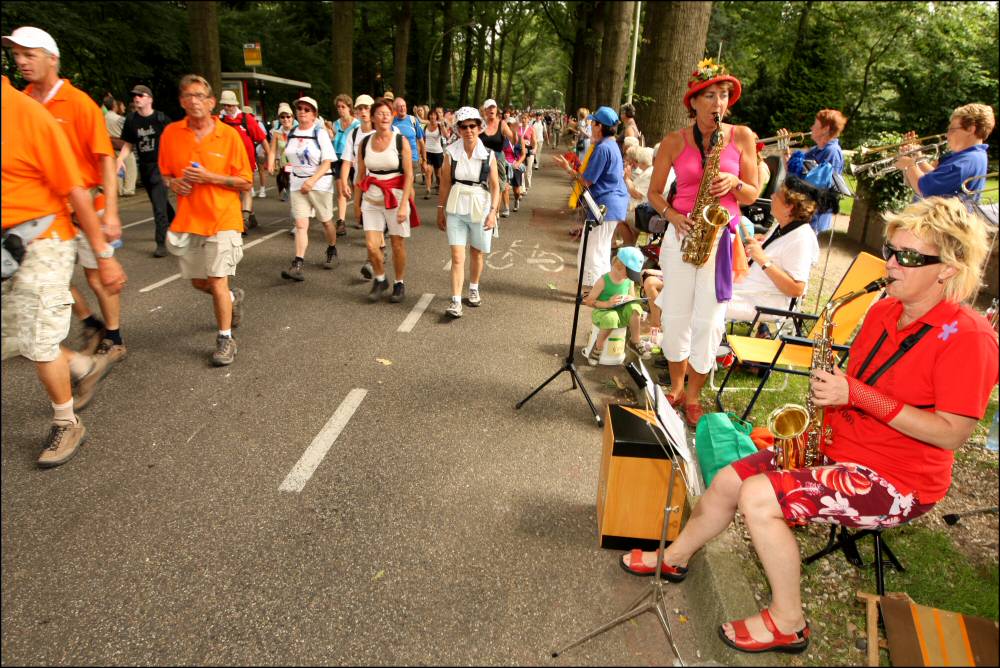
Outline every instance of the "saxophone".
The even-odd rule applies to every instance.
[[[682,259],[688,263],[699,267],[706,264],[720,229],[730,222],[731,214],[726,208],[720,205],[720,199],[709,194],[711,183],[718,177],[721,154],[726,144],[720,130],[721,117],[717,112],[714,116],[716,128],[711,137],[711,151],[706,160],[704,171],[695,203],[690,216],[695,223],[681,242]]]
[[[789,403],[776,409],[768,416],[767,425],[775,439],[776,463],[779,469],[789,470],[813,466],[818,462],[821,447],[832,435],[832,431],[825,423],[825,408],[814,406],[811,391],[804,406]],[[833,346],[834,316],[841,307],[861,296],[882,289],[894,279],[886,277],[873,281],[861,289],[828,301],[822,312],[822,333],[814,340],[811,369],[832,372],[836,362]]]

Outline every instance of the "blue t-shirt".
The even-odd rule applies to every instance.
[[[342,156],[346,149],[346,144],[348,136],[353,129],[360,126],[360,120],[355,118],[347,128],[341,128],[342,120],[338,118],[334,123],[335,135],[333,142],[333,147],[338,156]]]
[[[609,137],[602,140],[594,146],[588,165],[583,175],[583,179],[592,183],[589,190],[596,203],[605,205],[607,209],[605,216],[605,221],[625,221],[628,207],[629,195],[624,182],[624,167],[621,153],[614,138]]]
[[[937,168],[921,177],[918,182],[920,193],[923,197],[940,196],[958,196],[963,194],[961,189],[962,183],[965,179],[979,175],[985,175],[988,171],[988,158],[987,153],[989,146],[985,144],[977,144],[958,152],[946,156],[941,159]],[[979,179],[968,184],[970,190],[983,187],[983,180]],[[980,198],[977,193],[974,199],[978,202]]]
[[[392,124],[410,143],[412,161],[417,162],[420,158],[417,143],[417,139],[424,139],[424,133],[421,125],[412,115],[408,115],[401,120],[398,116],[394,116]]]
[[[804,153],[803,160],[814,161],[818,164],[830,164],[835,174],[843,174],[844,164],[842,150],[839,143],[839,139],[833,138],[821,149],[817,146],[812,147]],[[817,234],[829,230],[833,224],[833,212],[825,212],[814,215],[809,224]]]

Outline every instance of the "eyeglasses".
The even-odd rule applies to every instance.
[[[205,93],[200,92],[198,93],[184,93],[180,95],[181,99],[203,101],[207,99],[209,95]]]
[[[894,256],[900,266],[911,268],[940,263],[941,260],[939,256],[929,255],[924,254],[912,249],[898,249],[888,243],[884,243],[882,247],[882,256],[887,261]]]
[[[956,131],[965,129],[960,125],[958,126],[950,126],[947,130],[948,133]]]
[[[301,107],[296,107],[296,111],[299,112],[307,112],[314,113],[314,110],[310,107],[303,107],[299,106]]]
[[[474,129],[478,127],[478,124],[472,123],[467,123],[465,124],[461,124],[458,126],[460,130],[469,130]]]
[[[292,115],[290,114],[280,114],[279,117],[279,119],[285,119],[292,118]]]

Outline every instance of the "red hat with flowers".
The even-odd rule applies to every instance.
[[[689,77],[688,88],[683,100],[686,107],[691,110],[691,98],[711,85],[727,81],[731,82],[734,88],[729,98],[728,107],[733,106],[741,96],[741,82],[736,77],[731,75],[723,65],[715,62],[711,57],[698,62],[696,70]]]

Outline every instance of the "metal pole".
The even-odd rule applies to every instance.
[[[627,93],[627,104],[631,105],[633,98],[636,63],[638,38],[641,25],[640,20],[642,0],[636,0],[635,20],[633,30],[633,36],[630,71]]]

